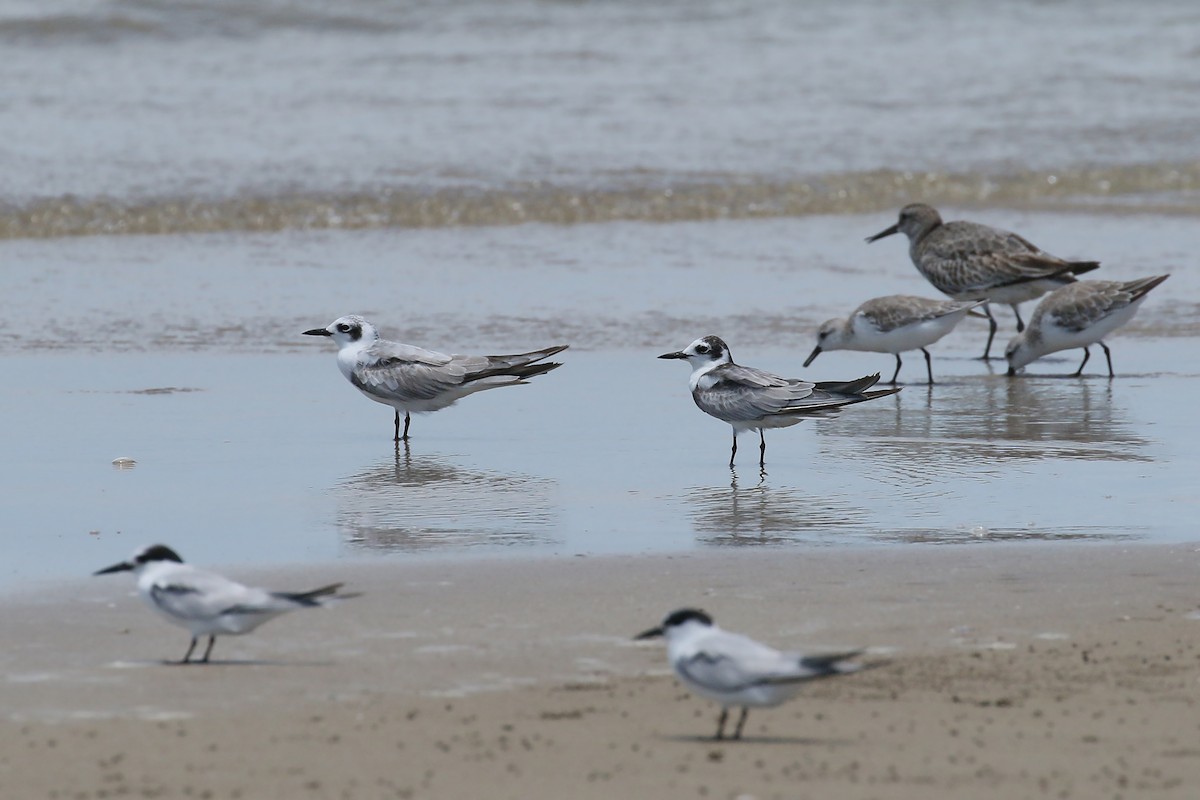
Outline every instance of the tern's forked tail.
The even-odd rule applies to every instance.
[[[465,376],[464,382],[472,382],[494,377],[512,377],[522,380],[544,374],[561,366],[562,362],[545,362],[544,359],[568,349],[569,345],[561,345],[526,353],[510,355],[487,356],[488,367]]]
[[[271,594],[275,597],[291,601],[304,606],[320,606],[326,601],[348,599],[361,596],[361,593],[345,593],[339,594],[338,590],[345,584],[340,582],[301,593],[295,593],[275,592]]]

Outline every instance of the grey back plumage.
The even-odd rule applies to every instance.
[[[1030,327],[1033,331],[1040,331],[1049,315],[1059,327],[1072,331],[1083,331],[1104,317],[1141,299],[1151,290],[1167,279],[1168,275],[1159,275],[1126,282],[1116,281],[1081,281],[1049,297],[1035,310]]]
[[[730,363],[719,366],[708,373],[710,384],[693,392],[693,398],[700,409],[713,416],[728,422],[748,422],[772,416],[824,416],[835,412],[838,408],[893,392],[864,393],[880,379],[878,374],[847,382],[828,382],[818,383],[786,378],[754,368]]]
[[[984,298],[985,290],[1050,278],[1065,284],[1075,280],[1074,276],[1098,268],[1100,263],[1093,261],[1068,261],[1048,253],[1016,233],[969,221],[943,222],[937,210],[925,204],[915,203],[903,207],[895,230],[906,234],[910,241],[910,256],[917,269],[940,291],[951,296]]]
[[[364,352],[350,380],[357,388],[375,395],[402,400],[432,400],[473,383],[499,377],[515,378],[511,383],[548,372],[562,365],[557,362],[534,363],[564,350],[567,346],[557,346],[521,354],[492,356],[448,355],[413,346],[379,339]]]
[[[976,305],[978,301],[962,301],[937,299],[906,295],[891,295],[866,301],[859,306],[852,315],[864,315],[879,332],[885,333],[913,324],[936,319],[968,309]]]

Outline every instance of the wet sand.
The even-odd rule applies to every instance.
[[[129,592],[128,575],[48,585],[55,592],[11,594],[1,628],[5,723],[0,729],[0,796],[7,798],[192,797],[838,797],[842,798],[1191,797],[1200,778],[1195,706],[1200,697],[1195,580],[1200,555],[1194,545],[1041,545],[770,551],[558,559],[340,563],[269,573],[227,572],[284,589],[340,578],[365,595],[328,610],[291,615],[248,637],[219,640],[213,666],[175,667],[157,660],[182,656],[187,634],[158,621]],[[712,742],[717,708],[686,693],[667,672],[661,644],[633,644],[628,638],[680,605],[701,605],[727,626],[781,645],[812,650],[868,645],[874,670],[815,685],[784,707],[752,712],[742,743]]]

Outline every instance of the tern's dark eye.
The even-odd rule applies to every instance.
[[[348,333],[352,330],[352,326],[346,323],[341,323],[337,325],[337,331],[344,333]]]
[[[706,344],[697,345],[695,349],[698,354],[705,354],[709,352],[709,348]]]

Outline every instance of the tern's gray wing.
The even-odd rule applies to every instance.
[[[858,307],[854,313],[866,317],[877,330],[885,333],[911,324],[937,319],[969,308],[975,303],[950,300],[945,300],[903,295],[893,295],[869,300]]]
[[[711,383],[693,392],[694,400],[700,409],[713,416],[728,421],[748,421],[783,412],[800,404],[811,395],[815,384],[797,379],[788,379],[757,369],[729,363],[709,372]]]
[[[472,384],[471,390],[485,386],[518,383],[524,379],[550,371],[561,364],[541,361],[549,356],[565,350],[567,346],[557,346],[527,353],[495,356],[448,355],[398,343],[381,341],[366,350],[351,376],[351,382],[357,387],[373,395],[400,400],[432,400],[467,384]]]
[[[428,400],[442,395],[461,384],[472,369],[480,369],[486,362],[486,357],[452,356],[394,342],[378,341],[364,352],[350,378],[352,383],[360,389],[374,395],[404,400]]]
[[[223,614],[233,611],[244,613],[275,613],[292,605],[261,589],[250,588],[215,574],[193,569],[181,570],[154,581],[148,588],[148,595],[156,607],[164,613],[181,620],[190,621],[213,619]]]
[[[689,680],[700,686],[718,692],[732,692],[761,685],[802,681],[818,677],[830,669],[828,665],[815,663],[796,653],[783,653],[741,635],[720,631],[696,643],[695,647],[676,662],[676,668]]]

